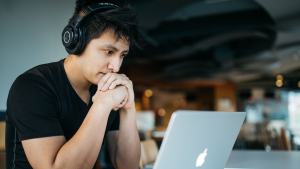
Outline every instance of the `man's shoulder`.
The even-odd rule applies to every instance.
[[[22,100],[25,104],[29,100],[37,100],[43,98],[47,98],[45,99],[54,103],[57,98],[57,94],[60,88],[64,87],[60,85],[64,83],[65,77],[61,74],[64,73],[61,66],[61,61],[57,61],[59,62],[54,62],[46,64],[39,65],[35,67],[30,69],[17,77],[13,83],[9,91],[7,102],[7,109],[8,109],[15,105],[15,100]]]
[[[26,86],[33,88],[33,87],[42,86],[47,88],[47,86],[51,86],[59,81],[60,77],[60,75],[61,77],[63,72],[60,61],[56,62],[55,62],[39,65],[28,70],[22,74],[18,76],[12,85],[11,90],[14,89],[19,88],[23,88]]]
[[[29,74],[33,74],[38,76],[46,78],[46,76],[54,76],[62,72],[62,69],[61,62],[63,62],[63,60],[59,60],[61,61],[48,63],[46,64],[42,64],[34,67],[28,70],[21,75],[25,76]]]

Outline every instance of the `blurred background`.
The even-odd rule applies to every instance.
[[[135,9],[139,16],[141,30],[145,35],[146,45],[143,50],[131,51],[124,61],[120,72],[125,74],[134,82],[135,99],[137,114],[137,121],[140,137],[143,142],[153,140],[158,150],[162,140],[172,113],[177,110],[238,111],[247,111],[247,116],[233,149],[250,149],[270,151],[275,150],[300,150],[300,0],[128,0],[116,2],[119,4],[130,3]],[[61,32],[72,15],[75,5],[75,0],[26,0],[0,0],[0,58],[0,101],[1,121],[5,120],[6,101],[10,87],[16,77],[25,71],[37,65],[50,62],[54,62],[68,56],[61,42]],[[4,143],[4,134],[0,132],[1,136],[0,144]],[[142,159],[144,165],[148,163],[147,159]],[[5,122],[1,122],[3,126],[1,130],[5,129]],[[1,147],[1,151],[5,151],[5,147]],[[107,165],[104,161],[102,166]]]

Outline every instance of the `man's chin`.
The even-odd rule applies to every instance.
[[[94,85],[98,85],[98,83],[92,82],[90,82]]]
[[[102,74],[97,76],[91,81],[92,84],[97,85],[98,85],[99,82],[104,75],[105,74],[100,73]]]

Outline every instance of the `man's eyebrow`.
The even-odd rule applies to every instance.
[[[101,46],[103,47],[109,48],[116,51],[119,51],[119,49],[114,46],[110,44],[106,44],[104,45]],[[128,54],[129,50],[125,50],[125,51],[122,52],[127,52]]]

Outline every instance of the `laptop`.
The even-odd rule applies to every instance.
[[[156,160],[152,169],[224,169],[230,154],[246,115],[246,112],[226,112],[204,111],[194,111],[180,110],[173,113],[167,129]],[[152,168],[149,164],[146,168]]]

